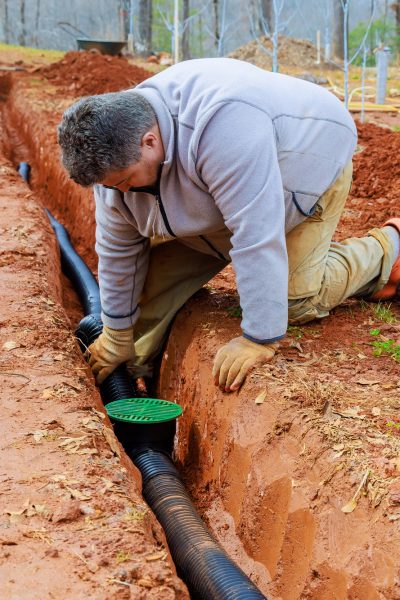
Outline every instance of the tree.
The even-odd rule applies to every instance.
[[[399,35],[400,37],[400,0],[396,0],[396,1],[392,3],[391,7],[394,12],[395,20],[397,35]]]
[[[136,52],[140,54],[147,55],[151,52],[152,48],[152,0],[139,0],[138,5],[138,24],[137,39],[135,45]]]
[[[187,60],[191,58],[190,51],[190,24],[189,20],[190,14],[190,0],[183,0],[183,22],[184,24],[182,36],[182,59]]]
[[[20,32],[18,38],[18,42],[21,46],[25,46],[26,44],[26,37],[25,16],[25,0],[20,0],[20,28],[21,26]]]
[[[4,15],[3,23],[4,29],[4,39],[5,43],[9,43],[10,40],[9,33],[10,32],[9,25],[8,2],[8,0],[4,0],[4,7],[3,5]]]
[[[215,45],[218,51],[220,37],[219,22],[219,0],[213,0],[214,23],[214,29]]]
[[[333,8],[332,12],[333,18],[333,50],[334,56],[342,60],[344,59],[344,6],[342,0],[333,0]],[[347,0],[344,0],[345,5],[347,5]]]
[[[273,5],[273,0],[260,0],[260,22],[259,24],[260,32],[264,32],[266,30],[271,32],[273,28],[273,18],[274,14]]]
[[[272,46],[272,52],[262,43],[261,39],[257,40],[262,51],[272,57],[272,72],[278,72],[278,56],[279,34],[282,34],[288,27],[290,21],[293,16],[294,11],[284,22],[282,18],[285,2],[285,0],[271,0],[271,23],[269,29],[267,23],[262,14],[261,0],[258,0],[256,6],[258,18],[258,23],[261,23],[263,27],[262,33],[268,38],[270,38]],[[254,38],[258,38],[255,25],[253,20],[253,16],[249,10],[250,28]]]

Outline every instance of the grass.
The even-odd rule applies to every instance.
[[[399,125],[395,125],[392,127],[392,131],[395,132],[400,132],[400,127]]]
[[[379,357],[383,355],[388,355],[392,357],[396,362],[400,362],[400,345],[391,339],[384,338],[382,339],[377,339],[370,344],[374,347],[373,354],[375,357]],[[377,338],[381,335],[380,328],[370,329],[370,335]]]
[[[387,304],[377,303],[373,308],[373,312],[376,318],[385,323],[392,324],[396,322],[397,320],[395,316],[391,310],[391,303]]]
[[[234,318],[241,318],[242,316],[242,310],[240,306],[239,305],[235,305],[226,309],[226,311],[229,317]]]
[[[117,552],[115,559],[118,564],[121,563],[125,562],[129,560],[130,560],[130,554],[122,550],[121,550]]]
[[[301,327],[297,326],[288,326],[287,331],[288,334],[291,335],[297,339],[301,339],[301,338],[304,334],[304,332]]]
[[[397,318],[391,309],[391,303],[380,303],[382,302],[374,303],[369,303],[362,299],[359,302],[360,310],[363,312],[371,311],[375,318],[384,323],[393,324],[397,322]]]
[[[65,55],[65,51],[26,47],[2,43],[0,43],[0,53],[2,56],[3,60],[8,58],[17,60],[19,59],[25,62],[29,62],[33,60],[37,60],[48,63],[60,60]]]
[[[377,340],[371,343],[374,348],[373,352],[374,356],[379,357],[385,354],[390,355],[393,359],[400,363],[400,345],[393,340],[389,339],[390,340]]]

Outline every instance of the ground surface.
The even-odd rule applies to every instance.
[[[228,267],[183,309],[176,320],[162,364],[159,395],[183,404],[185,411],[180,421],[176,456],[198,509],[227,550],[270,598],[326,600],[400,599],[400,449],[399,388],[400,310],[397,304],[379,306],[351,299],[321,322],[290,330],[274,363],[254,372],[239,394],[225,395],[213,386],[210,375],[213,356],[220,345],[240,331],[233,272]],[[110,91],[114,61],[103,60],[104,69],[99,88],[86,91],[76,86],[89,77],[93,56],[81,55],[50,69],[26,66],[26,72],[0,74],[4,124],[0,225],[6,244],[0,250],[1,310],[2,442],[1,446],[3,491],[0,536],[4,553],[0,569],[0,582],[10,598],[58,598],[68,584],[74,598],[185,598],[185,590],[173,574],[158,528],[138,494],[140,478],[132,466],[118,455],[98,413],[99,399],[71,334],[82,313],[74,293],[59,272],[54,242],[39,205],[45,203],[68,228],[79,252],[95,271],[93,205],[90,193],[69,182],[59,166],[55,130],[60,114],[79,93]],[[362,234],[400,212],[400,132],[368,124],[361,126],[352,193],[337,232],[337,239]],[[11,169],[21,160],[29,160],[33,168],[32,195]],[[56,565],[66,575],[58,588],[48,575]],[[38,588],[36,597],[28,590],[30,585]]]

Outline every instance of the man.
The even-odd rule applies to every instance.
[[[99,258],[99,276],[104,332],[89,348],[90,364],[99,384],[121,362],[133,363],[135,376],[151,374],[153,362],[162,347],[171,320],[186,300],[232,260],[243,314],[241,335],[222,347],[216,355],[213,372],[216,384],[228,392],[239,389],[250,368],[273,358],[278,341],[285,336],[288,321],[299,324],[328,315],[329,310],[350,296],[360,295],[374,299],[394,296],[400,276],[399,249],[400,219],[393,219],[381,229],[372,229],[366,237],[337,243],[331,241],[350,189],[352,173],[352,155],[356,145],[356,131],[352,118],[338,99],[321,87],[287,76],[266,72],[246,63],[229,59],[202,59],[180,63],[145,81],[132,90],[82,99],[67,110],[58,129],[63,161],[72,179],[84,186],[94,185],[97,227],[96,248]]]

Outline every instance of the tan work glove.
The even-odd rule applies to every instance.
[[[238,390],[242,384],[249,370],[254,366],[259,366],[272,359],[279,344],[275,343],[265,345],[252,342],[241,335],[240,337],[235,338],[219,349],[214,360],[213,373],[215,383],[225,390],[223,391],[230,392]]]
[[[104,325],[101,335],[89,346],[84,355],[88,361],[96,380],[99,386],[106,378],[120,364],[132,360],[135,356],[133,327],[120,330],[114,330]]]

